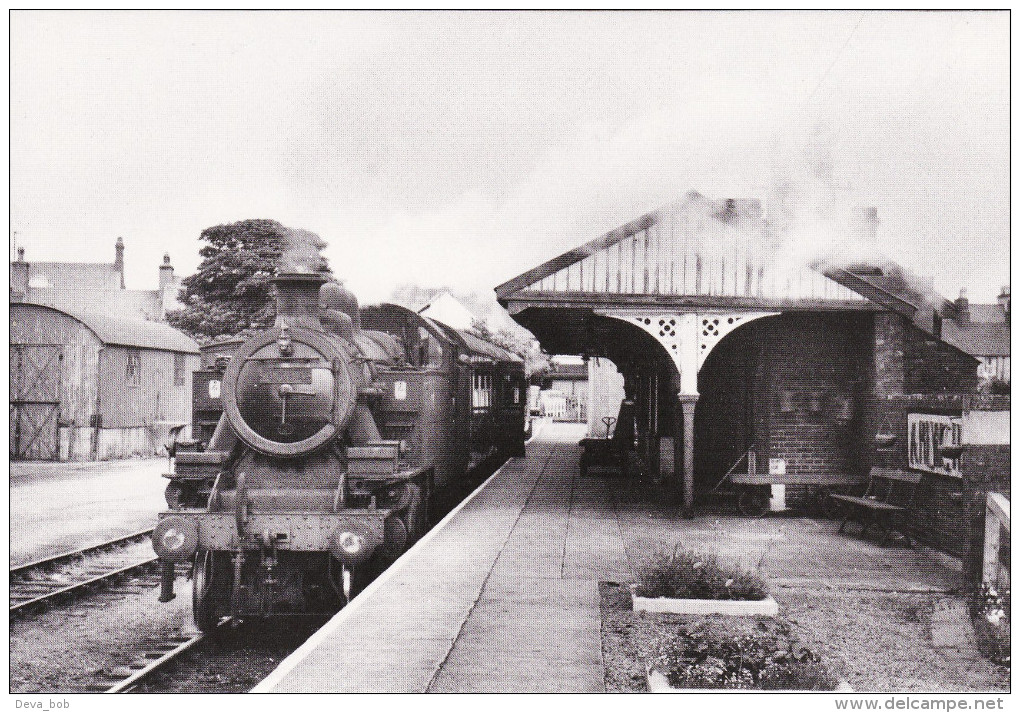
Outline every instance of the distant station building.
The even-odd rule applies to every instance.
[[[191,373],[199,367],[198,344],[164,322],[166,312],[178,306],[176,298],[180,285],[167,254],[159,268],[159,287],[155,290],[128,290],[124,281],[124,242],[118,237],[112,263],[26,262],[23,247],[11,265],[10,306],[10,454],[12,459],[41,460],[96,460],[162,453],[171,427],[191,423]]]
[[[872,466],[886,465],[955,477],[959,492],[959,464],[939,457],[930,438],[951,439],[977,385],[977,358],[953,337],[963,325],[960,305],[936,296],[930,284],[892,263],[849,264],[797,261],[787,257],[779,231],[756,200],[712,200],[692,191],[676,204],[651,212],[497,286],[497,299],[519,323],[534,333],[549,353],[584,355],[602,366],[608,358],[622,374],[629,412],[619,404],[592,404],[590,422],[619,414],[644,468],[679,485],[687,512],[730,471],[759,474],[761,483],[782,484],[789,502],[810,494],[820,486],[862,483]],[[873,209],[858,212],[857,233],[845,239],[874,246],[877,217]],[[925,491],[947,499],[953,482],[925,482]],[[908,432],[908,415],[915,411],[936,425]],[[898,442],[894,450],[876,446],[886,437]],[[951,527],[933,538],[955,536]],[[911,452],[926,463],[907,461]]]
[[[124,277],[124,240],[118,237],[115,246],[113,263],[51,262],[26,262],[24,248],[19,248],[17,259],[11,263],[10,302],[25,302],[99,313],[113,313],[121,316],[152,321],[165,321],[166,313],[181,306],[177,299],[182,282],[174,273],[169,254],[165,254],[158,268],[159,280],[157,290],[140,290],[126,289]]]

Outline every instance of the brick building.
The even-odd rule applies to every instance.
[[[24,248],[18,249],[18,259],[10,264],[10,302],[23,302],[46,305],[60,309],[116,314],[123,317],[153,321],[165,321],[166,312],[181,307],[176,299],[181,287],[181,280],[174,273],[169,254],[164,255],[163,262],[158,267],[159,282],[156,290],[127,290],[124,279],[124,240],[118,237],[115,247],[113,263],[30,262],[26,262]]]
[[[756,200],[712,200],[692,192],[675,204],[641,217],[496,287],[498,300],[553,353],[609,358],[623,375],[626,396],[634,403],[634,447],[646,468],[681,487],[687,512],[732,468],[749,483],[784,485],[787,504],[826,488],[863,483],[874,464],[924,472],[920,495],[923,505],[914,526],[919,537],[960,555],[971,492],[960,461],[940,457],[939,446],[960,440],[960,425],[974,409],[978,359],[949,337],[967,329],[959,304],[937,296],[929,282],[886,260],[851,265],[818,260],[799,265],[785,254],[780,232]],[[867,209],[847,223],[858,227],[846,240],[874,248],[876,211]],[[593,399],[591,418],[597,423],[601,406]]]

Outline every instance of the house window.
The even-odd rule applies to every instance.
[[[185,355],[181,353],[174,353],[174,386],[181,386],[185,385]]]
[[[140,385],[141,379],[141,359],[139,350],[132,349],[127,351],[126,374],[126,384],[130,386],[136,386]]]

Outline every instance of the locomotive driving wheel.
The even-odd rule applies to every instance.
[[[232,578],[229,555],[223,552],[201,550],[196,554],[193,567],[192,588],[193,612],[195,623],[202,632],[212,631],[217,625],[222,617],[227,615],[227,604],[229,600],[231,578]]]

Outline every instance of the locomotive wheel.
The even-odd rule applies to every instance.
[[[738,508],[742,515],[753,517],[760,517],[764,515],[768,509],[769,499],[760,488],[745,488],[740,491],[738,502]]]
[[[192,588],[193,612],[195,623],[201,631],[208,632],[215,629],[221,618],[226,615],[224,603],[228,599],[231,574],[229,558],[226,553],[200,550],[196,555],[193,567]]]

